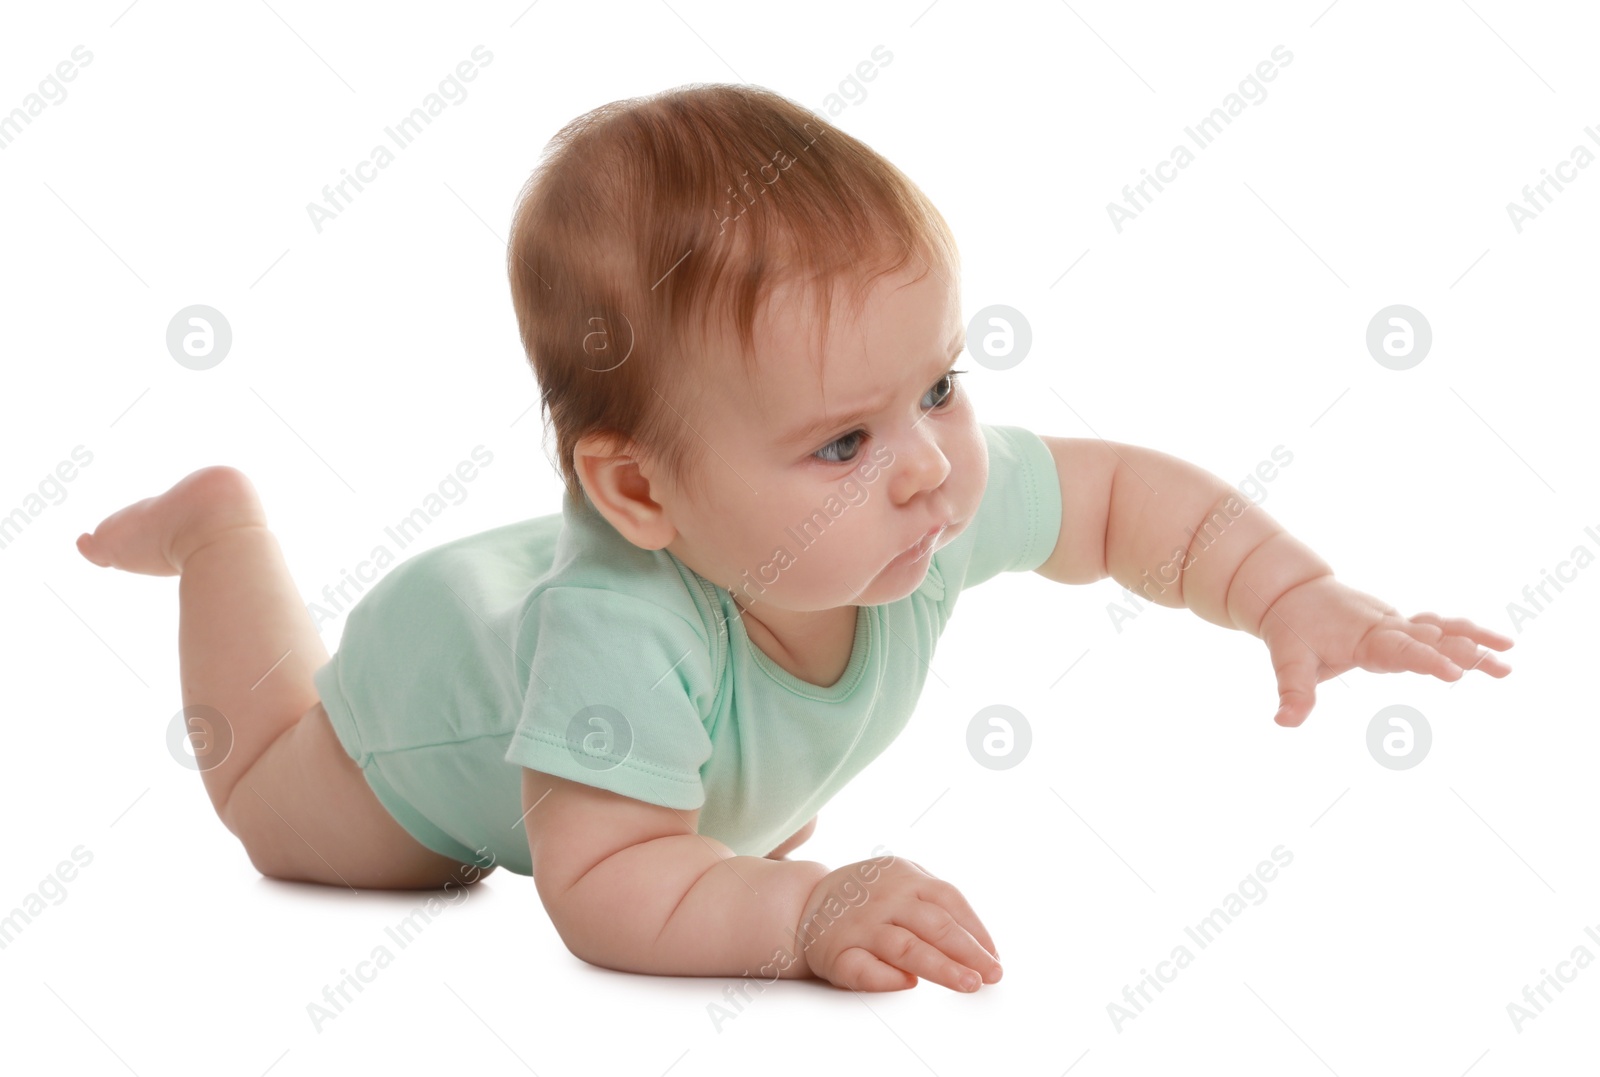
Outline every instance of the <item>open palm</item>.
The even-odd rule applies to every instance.
[[[1407,618],[1392,606],[1325,575],[1292,588],[1271,605],[1257,633],[1268,646],[1278,684],[1280,705],[1274,719],[1281,726],[1299,726],[1315,705],[1315,685],[1358,666],[1376,672],[1417,672],[1453,682],[1474,667],[1499,679],[1511,672],[1511,667],[1478,645],[1504,651],[1515,641],[1463,618],[1445,618],[1426,612]]]

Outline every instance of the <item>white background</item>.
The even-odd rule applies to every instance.
[[[6,376],[0,514],[19,507],[79,444],[94,458],[0,554],[11,721],[0,768],[0,914],[21,903],[80,844],[94,859],[0,953],[4,1059],[102,1073],[333,1073],[354,1066],[498,1073],[1029,1073],[1516,1074],[1593,1068],[1600,965],[1591,965],[1518,1032],[1506,1006],[1600,931],[1593,656],[1600,570],[1586,568],[1519,630],[1507,606],[1600,531],[1591,453],[1599,168],[1589,167],[1518,233],[1505,208],[1600,129],[1593,9],[1576,3],[1008,4],[627,4],[329,5],[115,2],[8,7],[0,20],[0,111],[17,107],[78,44],[94,53],[68,91],[0,152],[0,291]],[[1324,684],[1303,728],[1281,729],[1267,649],[1254,638],[1157,606],[1114,627],[1115,582],[1068,588],[1020,573],[964,595],[907,732],[828,807],[802,857],[841,866],[884,845],[958,885],[996,937],[1006,978],[970,997],[935,986],[876,996],[781,981],[717,1026],[725,980],[631,976],[583,965],[559,944],[529,879],[498,871],[399,954],[336,1019],[315,1027],[306,1006],[372,950],[421,898],[272,882],[259,876],[164,739],[179,697],[176,580],[107,572],[80,559],[72,540],[113,510],[216,462],[251,475],[307,600],[352,567],[481,443],[495,459],[426,533],[426,546],[560,508],[504,275],[504,242],[517,191],[559,125],[604,102],[697,81],[751,81],[817,110],[903,168],[941,207],[963,248],[963,312],[1003,302],[1029,319],[1033,349],[1014,370],[965,365],[983,420],[1157,447],[1239,483],[1280,444],[1291,453],[1262,506],[1332,563],[1341,579],[1402,609],[1466,616],[1517,638],[1506,680],[1349,672]],[[479,44],[495,57],[454,105],[319,234],[305,211]],[[1105,210],[1281,44],[1293,63],[1119,235]],[[1116,1026],[1107,1009],[1280,844],[1294,862],[1134,1020]],[[1025,713],[1034,745],[1021,766],[993,772],[966,754],[966,722],[994,702]],[[1413,370],[1386,370],[1365,349],[1368,320],[1395,302],[1424,312],[1435,343]],[[223,312],[235,341],[214,370],[185,370],[166,351],[167,322],[196,302]],[[1412,770],[1381,768],[1365,746],[1371,716],[1397,702],[1425,713],[1434,746]],[[893,58],[836,117],[826,99],[881,44]]]

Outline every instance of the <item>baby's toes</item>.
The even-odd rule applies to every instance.
[[[164,576],[179,574],[186,557],[222,532],[241,526],[265,526],[266,518],[253,486],[242,472],[227,466],[210,466],[190,473],[161,495],[135,502],[106,517],[91,534],[80,536],[77,545],[84,557],[95,564],[143,574]]]
[[[111,563],[105,554],[97,546],[93,535],[89,533],[84,533],[77,538],[76,545],[81,555],[93,563],[101,567],[111,567]]]
[[[96,565],[149,575],[175,575],[178,571],[165,553],[165,537],[161,525],[160,498],[148,498],[121,508],[104,519],[93,532],[80,535],[76,543],[81,555]]]

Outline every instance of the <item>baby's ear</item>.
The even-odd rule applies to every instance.
[[[630,466],[636,475],[635,457],[626,441],[612,434],[595,433],[582,436],[574,446],[574,466],[580,481],[592,500],[597,500],[602,486],[616,478],[609,473],[618,468]]]
[[[638,460],[625,443],[609,435],[587,435],[574,447],[575,464],[581,484],[596,510],[629,542],[644,549],[660,549],[669,544],[677,534],[663,507],[655,498],[651,483],[642,471]]]
[[[606,432],[592,432],[579,438],[574,447],[575,462],[581,466],[585,458],[607,459],[618,456],[632,455],[629,443],[617,434]]]

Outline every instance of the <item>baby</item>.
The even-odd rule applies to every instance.
[[[1062,584],[1113,578],[1151,600],[1260,637],[1277,677],[1281,726],[1304,721],[1317,683],[1355,667],[1457,678],[1472,667],[1502,678],[1510,639],[1463,620],[1398,611],[1335,580],[1329,566],[1227,482],[1167,454],[1102,440],[1042,437],[1020,427],[981,423],[953,365],[965,348],[956,247],[944,220],[914,183],[870,148],[778,94],[740,85],[695,85],[597,108],[558,132],[522,193],[507,253],[515,313],[559,450],[562,511],[441,544],[396,566],[350,610],[336,657],[324,650],[250,481],[232,467],[208,467],[108,517],[77,546],[93,564],[179,578],[182,697],[202,778],[217,812],[263,875],[360,889],[463,887],[500,865],[532,878],[563,943],[582,961],[654,975],[811,977],[863,992],[907,989],[923,978],[960,991],[1000,979],[997,946],[961,893],[917,864],[886,854],[838,869],[785,857],[812,833],[818,809],[886,748],[907,723],[960,592],[1005,572],[1031,571]]]

